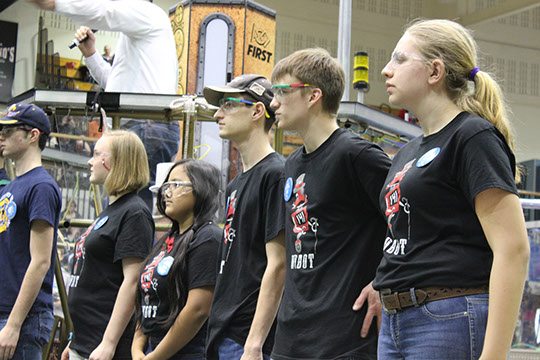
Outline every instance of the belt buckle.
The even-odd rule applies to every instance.
[[[380,297],[383,310],[384,310],[387,315],[393,315],[397,313],[397,309],[389,310],[385,308],[384,303],[382,300],[382,298],[383,296],[392,295],[392,293],[391,289],[381,289],[380,293]]]

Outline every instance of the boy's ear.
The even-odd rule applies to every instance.
[[[322,98],[323,94],[321,89],[317,88],[313,88],[311,91],[310,97],[309,100],[310,103],[314,103],[318,101]]]
[[[30,141],[33,142],[39,142],[39,138],[41,134],[40,130],[39,130],[35,128],[29,132],[30,136]]]
[[[264,121],[265,115],[265,108],[264,104],[260,102],[256,102],[255,105],[253,115],[254,120],[256,119],[258,120],[262,115],[262,117]]]

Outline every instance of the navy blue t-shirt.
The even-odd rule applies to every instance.
[[[31,259],[30,254],[30,234],[32,221],[39,219],[45,221],[54,227],[53,249],[51,253],[51,265],[45,277],[37,297],[29,312],[36,313],[48,310],[52,312],[52,287],[55,258],[57,234],[61,204],[61,197],[59,189],[52,177],[41,167],[37,167],[14,179],[11,183],[0,189],[0,273],[4,276],[0,284],[0,312],[10,313],[16,300]]]
[[[10,183],[11,181],[11,180],[7,172],[4,168],[1,168],[0,171],[0,187],[4,186]]]

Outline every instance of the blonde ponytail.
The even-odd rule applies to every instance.
[[[420,53],[428,61],[439,59],[445,64],[446,74],[445,78],[448,95],[456,104],[461,109],[477,115],[491,122],[501,132],[513,153],[515,149],[515,144],[513,132],[508,116],[508,110],[503,93],[500,87],[489,73],[477,70],[477,45],[469,31],[458,23],[448,20],[417,20],[407,26],[405,32],[412,35]],[[520,181],[521,177],[520,169],[516,165],[515,174],[516,183]]]

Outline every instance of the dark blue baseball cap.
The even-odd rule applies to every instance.
[[[25,125],[32,128],[36,128],[49,136],[50,132],[50,122],[49,118],[43,110],[35,105],[29,104],[17,103],[9,107],[7,115],[0,119],[0,126],[13,125]]]

